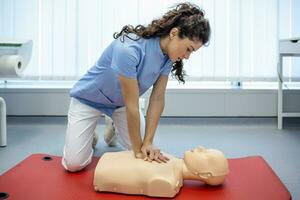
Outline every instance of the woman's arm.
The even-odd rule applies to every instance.
[[[144,137],[142,150],[144,154],[148,155],[150,159],[150,161],[154,160],[159,161],[166,161],[165,157],[161,156],[159,149],[156,149],[152,147],[153,140],[157,126],[158,126],[159,120],[163,111],[165,102],[165,93],[168,80],[168,76],[162,75],[161,74],[159,78],[156,82],[153,87],[151,95],[147,112],[146,123],[145,137]]]
[[[128,131],[132,145],[132,150],[134,151],[135,155],[136,157],[140,152],[141,154],[142,140],[140,132],[140,126],[139,105],[139,90],[137,80],[135,79],[126,78],[125,76],[120,75],[119,78],[121,86],[121,89],[125,104],[126,108],[126,112]]]

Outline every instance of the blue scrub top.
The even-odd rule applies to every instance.
[[[156,81],[160,75],[168,76],[172,68],[173,64],[167,55],[164,55],[160,47],[160,39],[159,37],[147,39],[141,38],[136,41],[121,36],[113,41],[104,51],[99,59],[73,87],[70,92],[70,96],[76,98],[83,103],[99,110],[108,116],[112,116],[115,109],[124,106],[124,100],[122,95],[120,86],[119,75],[122,75],[128,78],[137,79],[139,88],[139,94],[140,96],[148,90]],[[137,36],[133,34],[128,34],[132,38],[137,38]]]

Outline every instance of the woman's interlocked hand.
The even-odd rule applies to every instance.
[[[143,155],[144,160],[150,162],[155,161],[159,163],[163,162],[166,163],[169,159],[160,152],[160,149],[157,148],[152,145],[152,143],[146,142],[146,143],[144,142],[141,148],[141,151]]]

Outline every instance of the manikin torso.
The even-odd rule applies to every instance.
[[[131,151],[123,151],[119,152],[107,153],[102,156],[100,161],[95,170],[94,185],[96,191],[106,191],[130,194],[136,194],[152,196],[168,197],[176,195],[182,186],[182,160],[174,157],[170,155],[166,155],[170,160],[166,163],[148,162],[141,159],[136,159]]]
[[[215,149],[208,149],[200,146],[192,150],[185,152],[183,160],[170,155],[164,154],[170,159],[165,163],[149,162],[135,157],[132,151],[126,151],[105,153],[100,159],[96,167],[94,177],[94,189],[97,191],[103,191],[130,194],[151,196],[156,197],[174,197],[179,191],[183,184],[183,180],[198,180],[210,185],[218,185],[223,183],[229,171],[227,159],[223,153]]]

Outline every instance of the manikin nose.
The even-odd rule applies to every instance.
[[[205,150],[205,147],[199,146],[195,149],[195,150],[200,152]]]

